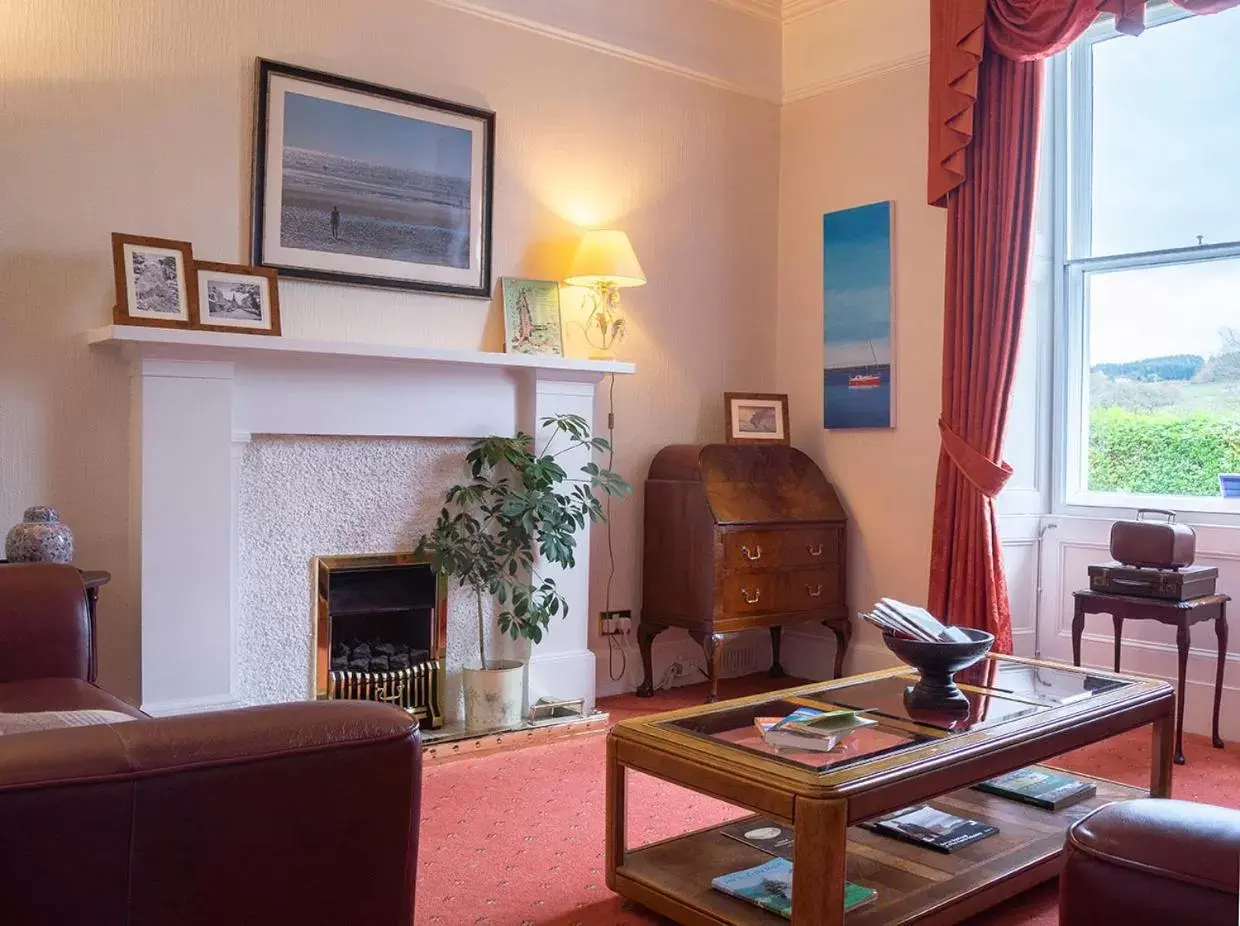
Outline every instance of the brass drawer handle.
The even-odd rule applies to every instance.
[[[821,542],[815,546],[807,546],[806,549],[808,553],[811,557],[818,557],[822,555],[825,546]]]
[[[761,588],[753,590],[753,598],[749,597],[749,588],[741,588],[741,595],[745,603],[752,605],[759,602],[761,594]]]
[[[752,553],[747,545],[743,545],[741,548],[742,555],[747,559],[751,561],[756,561],[760,559],[762,555],[761,545],[757,545]]]
[[[813,588],[807,584],[805,589],[810,598],[817,598],[821,596],[823,591],[823,586],[820,582],[815,588]]]

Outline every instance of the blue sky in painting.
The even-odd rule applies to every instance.
[[[888,363],[890,354],[891,227],[889,203],[878,203],[826,214],[823,221],[823,268],[825,313],[824,332],[824,365],[828,367],[852,366],[862,362]]]
[[[303,148],[370,163],[466,179],[471,176],[472,136],[467,130],[433,122],[295,93],[290,91],[284,95],[284,146]]]

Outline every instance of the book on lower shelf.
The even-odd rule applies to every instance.
[[[761,908],[790,919],[792,908],[792,888],[793,864],[785,858],[774,858],[759,866],[719,876],[712,880],[712,888],[754,904]],[[873,901],[877,895],[877,891],[846,881],[844,909],[848,911]]]
[[[976,786],[978,790],[1053,811],[1057,811],[1096,796],[1096,787],[1093,783],[1081,780],[1065,774],[1038,767],[1027,767],[982,782]]]
[[[956,816],[939,810],[926,803],[902,809],[874,820],[861,824],[866,829],[939,852],[949,854],[999,832],[998,828],[984,822]]]

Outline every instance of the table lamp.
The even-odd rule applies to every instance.
[[[565,280],[565,284],[590,288],[593,305],[584,327],[587,342],[598,352],[593,359],[610,359],[613,355],[613,348],[625,335],[625,320],[620,314],[619,288],[644,285],[647,281],[626,233],[618,230],[592,230],[586,232],[579,245]]]

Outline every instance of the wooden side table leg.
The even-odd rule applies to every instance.
[[[1185,704],[1186,674],[1190,643],[1190,634],[1187,616],[1183,616],[1177,630],[1178,672],[1175,743],[1175,764],[1182,765],[1186,762],[1182,747],[1183,723]]]
[[[797,797],[795,805],[794,872],[812,872],[811,877],[793,877],[792,926],[841,926],[844,922],[844,888],[846,876],[846,803],[842,801],[824,801]]]
[[[841,678],[843,674],[844,661],[853,631],[852,622],[846,618],[842,622],[834,624],[824,622],[834,633],[837,645],[834,661],[833,678]]]
[[[1114,672],[1120,673],[1121,663],[1122,635],[1123,629],[1123,617],[1117,614],[1112,615],[1114,634]]]
[[[777,625],[769,627],[772,649],[772,663],[769,672],[770,677],[775,678],[781,678],[786,677],[786,673],[782,665],[781,656],[782,626]]]
[[[1073,663],[1076,667],[1081,665],[1081,639],[1084,627],[1085,614],[1083,601],[1078,598],[1075,603],[1074,614],[1072,622],[1072,636]]]
[[[655,637],[664,630],[666,626],[643,619],[638,628],[638,641],[644,673],[643,682],[637,687],[636,694],[640,697],[650,697],[654,695],[652,660],[652,644]]]
[[[623,865],[626,846],[626,790],[625,769],[618,759],[614,742],[609,736],[606,747],[605,862],[605,877],[607,886],[614,891],[616,887],[616,870]]]
[[[98,587],[91,585],[86,591],[88,605],[89,655],[87,682],[95,683],[97,676],[98,654],[97,631],[97,610],[99,594]]]
[[[1226,614],[1226,601],[1219,604],[1219,615],[1215,622],[1218,648],[1216,676],[1214,694],[1212,733],[1212,745],[1216,748],[1223,748],[1224,744],[1219,731],[1220,712],[1222,691],[1224,681],[1229,631]]]

